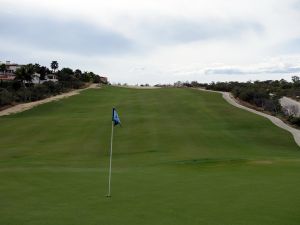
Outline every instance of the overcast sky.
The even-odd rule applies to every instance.
[[[289,78],[293,75],[300,75],[300,1],[292,0],[147,0],[13,0],[0,0],[0,61],[8,60],[19,63],[38,63],[49,66],[52,60],[57,60],[61,67],[78,68],[91,71],[108,76],[110,81],[133,84],[150,83],[172,83],[176,81],[196,80],[202,82],[239,80],[239,81]]]

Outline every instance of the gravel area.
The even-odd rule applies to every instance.
[[[299,117],[300,115],[300,102],[297,101],[287,97],[283,97],[279,100],[281,105],[281,106],[286,109],[288,114],[290,115],[292,114]]]

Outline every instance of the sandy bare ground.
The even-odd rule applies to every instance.
[[[82,91],[91,88],[98,88],[100,87],[96,84],[92,84],[86,88],[72,91],[59,95],[54,96],[41,100],[33,102],[19,104],[3,110],[1,111],[0,112],[0,116],[3,116],[17,113],[25,111],[37,106],[43,104],[54,101],[57,101],[61,99],[70,97],[78,94]]]
[[[281,106],[285,108],[290,109],[291,107],[295,109],[294,110],[295,115],[299,117],[300,115],[300,102],[297,101],[293,99],[287,97],[283,97],[279,100],[281,105]]]
[[[228,92],[221,92],[202,89],[199,90],[206,91],[221,93],[223,97],[227,102],[236,107],[256,114],[264,117],[268,119],[274,124],[279,127],[289,132],[293,135],[295,141],[300,148],[300,130],[294,128],[288,125],[278,118],[274,116],[269,115],[244,106],[238,103],[232,95]]]

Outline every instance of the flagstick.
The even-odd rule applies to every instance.
[[[112,162],[112,153],[113,139],[113,135],[114,121],[112,121],[112,125],[111,138],[110,158],[110,162],[109,175],[108,189],[108,193],[107,197],[111,197],[111,178]]]

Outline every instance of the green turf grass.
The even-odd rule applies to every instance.
[[[291,134],[275,126],[266,119],[234,107],[225,102],[219,94],[202,92],[190,89],[171,89],[140,90],[108,87],[102,89],[88,90],[79,95],[63,100],[42,105],[25,112],[0,118],[0,225],[113,225],[140,224],[171,225],[300,225],[300,148],[295,144]],[[114,105],[117,109],[123,125],[115,129],[112,183],[112,198],[106,198],[107,186],[111,121],[111,109]]]

